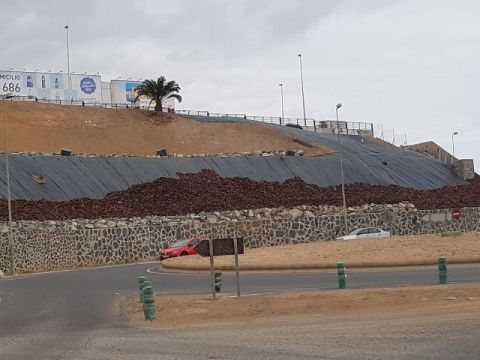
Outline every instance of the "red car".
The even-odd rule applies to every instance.
[[[198,238],[191,238],[189,239],[180,240],[172,244],[169,248],[165,249],[160,252],[160,261],[170,258],[175,257],[182,256],[193,255],[197,254],[194,248],[202,239]]]

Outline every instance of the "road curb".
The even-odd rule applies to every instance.
[[[320,264],[285,264],[263,265],[259,264],[255,265],[244,265],[240,264],[240,269],[247,271],[267,271],[290,270],[336,270],[337,266],[336,262]],[[437,266],[437,259],[425,259],[423,260],[401,261],[383,262],[385,261],[371,262],[345,262],[346,267],[350,268],[389,268],[402,267],[429,266]],[[170,262],[162,262],[162,267],[169,270],[194,271],[205,271],[210,269],[209,264],[194,265],[186,264],[175,264],[175,261]],[[449,258],[448,260],[449,264],[480,264],[480,258]],[[230,265],[219,265],[215,266],[215,269],[226,271],[234,270],[234,264]]]

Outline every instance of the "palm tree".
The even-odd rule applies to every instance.
[[[151,99],[150,104],[155,100],[155,111],[162,112],[162,103],[169,98],[173,98],[180,102],[182,101],[182,97],[178,93],[181,89],[176,81],[169,81],[168,83],[163,75],[156,80],[146,80],[140,85],[136,87],[136,91],[137,95],[135,99],[135,103],[140,97],[147,97]]]

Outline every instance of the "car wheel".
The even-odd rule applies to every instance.
[[[189,254],[186,252],[182,252],[180,256],[186,256]]]

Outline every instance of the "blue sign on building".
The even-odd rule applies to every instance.
[[[86,94],[91,94],[95,92],[96,90],[96,85],[95,80],[89,77],[85,77],[80,80],[80,90]]]

